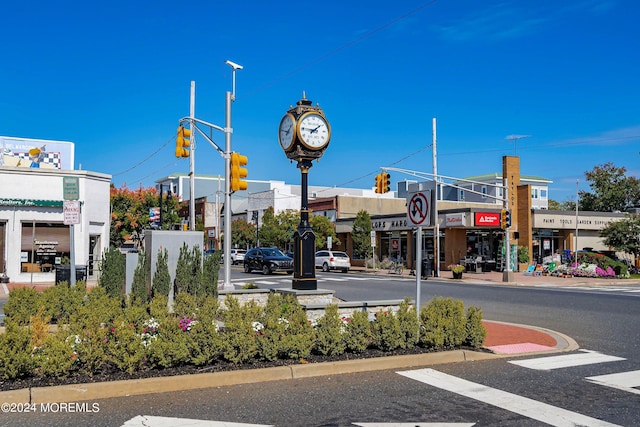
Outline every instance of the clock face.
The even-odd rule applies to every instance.
[[[307,147],[311,149],[319,149],[324,148],[328,145],[330,138],[330,128],[328,123],[322,115],[314,112],[307,112],[302,115],[299,121],[298,130],[298,134],[302,143]]]
[[[295,121],[293,117],[290,113],[287,113],[282,119],[280,123],[279,130],[279,141],[283,149],[286,150],[291,147],[294,139],[295,133]]]

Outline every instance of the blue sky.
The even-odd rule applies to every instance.
[[[189,160],[174,158],[177,120],[189,114],[190,81],[196,81],[196,117],[222,127],[225,121],[225,92],[231,89],[231,68],[224,63],[228,59],[245,66],[237,72],[236,100],[233,104],[233,149],[248,156],[249,179],[301,182],[299,170],[285,156],[276,139],[280,117],[305,94],[323,108],[332,126],[332,140],[323,158],[310,170],[309,181],[312,185],[371,188],[381,166],[432,172],[431,119],[437,118],[438,173],[458,177],[500,172],[502,155],[520,155],[522,173],[553,179],[549,197],[559,201],[574,200],[577,180],[581,189],[588,189],[583,173],[607,162],[626,167],[628,175],[640,176],[640,56],[638,52],[640,3],[635,0],[453,0],[385,2],[327,0],[323,2],[207,1],[125,1],[97,2],[27,0],[3,5],[0,52],[3,59],[0,69],[0,135],[70,141],[76,146],[76,167],[111,174],[115,186],[150,186],[161,176],[189,170]],[[197,174],[224,174],[223,159],[201,136],[197,141],[196,170]],[[507,135],[532,135],[515,143],[506,139]],[[224,133],[214,132],[214,140],[224,147]],[[392,172],[392,183],[412,177]]]

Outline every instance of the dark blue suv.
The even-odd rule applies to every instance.
[[[263,274],[267,275],[273,272],[282,271],[292,275],[293,271],[293,259],[283,254],[279,249],[262,247],[250,249],[245,255],[243,263],[245,273],[249,273],[255,270],[260,270]]]

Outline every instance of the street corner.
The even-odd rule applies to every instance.
[[[579,348],[577,342],[570,337],[558,332],[543,328],[532,326],[484,320],[483,323],[487,332],[487,334],[484,344],[484,348],[496,354],[509,356],[534,353],[550,353],[572,351]]]

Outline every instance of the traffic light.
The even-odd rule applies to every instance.
[[[381,193],[386,193],[390,191],[390,174],[386,172],[383,171],[381,174]]]
[[[247,190],[249,184],[241,178],[247,178],[248,173],[247,169],[242,167],[247,165],[248,159],[247,157],[238,153],[233,152],[231,155],[231,159],[230,182],[232,191]]]
[[[378,193],[386,193],[390,191],[390,174],[386,173],[384,171],[374,177],[376,182],[375,187],[375,192]]]
[[[382,193],[382,173],[375,175],[375,193]]]
[[[189,157],[190,153],[189,149],[191,144],[190,138],[191,134],[191,130],[183,128],[185,126],[180,125],[177,130],[176,145],[175,154],[177,158],[184,157]]]
[[[502,210],[501,211],[501,227],[502,229],[506,229],[510,227],[511,225],[511,214],[510,210],[504,209]]]

